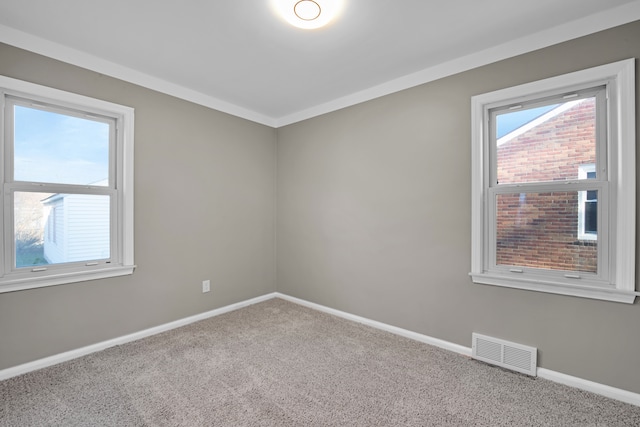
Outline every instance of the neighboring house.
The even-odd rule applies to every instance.
[[[597,191],[592,191],[568,192],[543,192],[500,195],[497,200],[496,210],[496,260],[498,265],[510,265],[590,272],[597,272]],[[499,183],[530,182],[595,178],[596,149],[595,144],[595,99],[584,99],[563,104],[498,140],[497,145],[498,170],[497,175]]]
[[[110,209],[108,196],[83,195],[75,194],[55,194],[41,201],[44,207],[46,221],[44,232],[44,257],[49,264],[105,259],[110,257]]]

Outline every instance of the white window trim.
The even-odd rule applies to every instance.
[[[15,79],[0,75],[0,92],[3,97],[7,94],[29,98],[34,97],[50,100],[51,103],[64,106],[85,107],[90,110],[103,112],[108,116],[116,117],[119,136],[122,142],[118,146],[118,166],[122,166],[117,174],[118,198],[117,203],[123,207],[118,212],[117,239],[119,258],[113,266],[88,266],[79,270],[53,271],[43,272],[39,275],[12,274],[8,272],[0,274],[0,293],[49,286],[127,275],[132,274],[135,268],[134,259],[134,185],[133,181],[134,143],[134,109],[129,107]],[[0,138],[4,138],[4,113],[2,119]]]
[[[635,236],[636,222],[635,195],[636,191],[635,154],[636,137],[635,126],[635,58],[625,60],[472,97],[471,107],[472,143],[472,222],[471,226],[472,258],[470,275],[474,283],[500,286],[618,302],[632,303],[640,293],[635,291]],[[615,207],[615,217],[610,219],[613,246],[610,251],[612,261],[610,265],[610,283],[605,286],[588,283],[574,284],[543,277],[532,280],[513,274],[503,274],[485,269],[485,260],[489,253],[489,238],[486,234],[488,219],[485,214],[486,186],[489,174],[485,169],[485,147],[488,134],[485,119],[487,107],[492,104],[529,95],[534,99],[563,87],[586,88],[604,81],[608,82],[609,107],[616,110],[616,114],[610,117],[608,138],[609,150],[608,156],[609,170],[616,170],[615,176],[610,177],[614,196],[611,200]],[[612,161],[617,167],[611,169]]]

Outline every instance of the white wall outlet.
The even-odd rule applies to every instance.
[[[210,292],[210,280],[204,280],[202,283],[202,291],[203,293]]]

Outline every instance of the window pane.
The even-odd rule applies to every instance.
[[[16,192],[14,196],[14,222],[16,257],[16,268],[50,264],[106,259],[110,258],[110,197],[103,195],[93,195]]]
[[[584,230],[585,234],[590,234],[597,235],[597,200],[587,200],[585,202],[584,225]],[[591,193],[592,191],[586,192]]]
[[[553,108],[534,108],[496,114],[497,168],[497,180],[499,184],[567,180],[578,179],[579,165],[596,163],[596,98],[592,97],[548,106]],[[501,136],[508,123],[513,131]],[[591,172],[589,178],[595,178],[595,172]]]
[[[528,267],[557,270],[564,270],[597,273],[597,240],[585,240],[579,238],[579,191],[555,192],[498,194],[496,204],[496,264],[500,265]],[[595,215],[587,220],[596,222],[597,218],[590,207],[588,215]],[[596,225],[590,222],[594,228],[594,236]]]
[[[14,194],[14,225],[16,260],[16,267],[24,267],[48,264],[44,257],[43,210],[43,206],[41,202],[49,194],[39,193],[31,193],[22,192]]]
[[[109,151],[110,125],[104,122],[16,105],[14,109],[14,180],[83,185],[89,184],[107,186],[109,175]]]

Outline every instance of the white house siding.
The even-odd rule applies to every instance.
[[[110,256],[109,249],[110,245],[109,196],[68,195],[65,199],[66,210],[65,227],[65,250],[66,262],[69,262],[108,258]]]
[[[51,208],[55,208],[56,240],[52,240],[52,235],[45,230],[44,252],[46,260],[51,263],[73,262],[108,258],[110,254],[110,205],[108,196],[98,196],[66,194],[47,203]],[[47,225],[52,224],[48,220]]]

